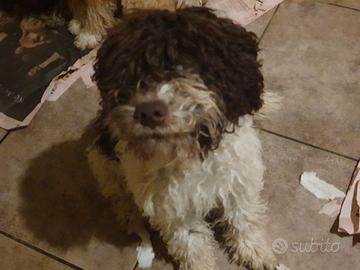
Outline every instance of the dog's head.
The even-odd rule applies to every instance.
[[[263,79],[257,59],[258,46],[255,34],[248,32],[242,27],[227,19],[217,17],[211,10],[203,8],[188,8],[174,12],[154,10],[136,11],[125,16],[121,23],[111,32],[99,51],[94,76],[101,92],[103,111],[103,124],[109,129],[113,139],[124,139],[141,148],[155,149],[160,145],[166,144],[179,149],[189,147],[186,152],[205,154],[218,146],[223,133],[230,130],[237,123],[240,116],[257,111],[262,105],[261,95],[263,88]]]

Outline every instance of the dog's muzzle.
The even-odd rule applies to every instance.
[[[167,105],[163,102],[159,100],[156,100],[156,101],[140,103],[135,108],[134,118],[135,120],[140,122],[143,126],[151,127],[152,128],[163,125],[165,124],[168,114],[168,109]]]

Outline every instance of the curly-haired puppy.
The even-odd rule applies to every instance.
[[[140,228],[143,216],[147,218],[152,228],[158,230],[167,246],[169,254],[178,262],[181,270],[208,270],[216,269],[214,252],[217,246],[211,227],[206,218],[214,210],[221,210],[221,214],[212,223],[222,227],[222,237],[231,260],[252,269],[274,269],[274,257],[266,241],[264,218],[266,206],[260,195],[263,185],[264,168],[261,157],[261,146],[256,131],[252,125],[252,115],[262,107],[263,79],[257,59],[258,49],[256,35],[227,19],[219,18],[206,8],[186,8],[175,12],[154,10],[134,12],[125,16],[120,25],[112,31],[99,50],[94,77],[100,90],[102,99],[102,111],[99,121],[100,126],[98,138],[88,153],[89,162],[105,196],[112,200],[119,220],[133,228]]]

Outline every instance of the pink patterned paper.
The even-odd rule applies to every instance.
[[[339,217],[339,223],[338,232],[344,232],[350,234],[348,235],[359,234],[360,232],[360,220],[359,216],[360,212],[360,161],[359,161],[351,179],[349,187],[345,198],[342,205]]]
[[[208,0],[206,6],[215,10],[217,10],[217,14],[222,17],[226,17],[231,19],[235,22],[240,24],[244,26],[250,23],[282,2],[284,0]]]

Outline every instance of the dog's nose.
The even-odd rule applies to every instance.
[[[168,113],[168,109],[167,105],[163,102],[159,100],[155,101],[142,103],[137,105],[135,109],[134,118],[139,121],[142,125],[147,126],[153,128],[157,126],[162,125],[165,121],[167,117]]]

